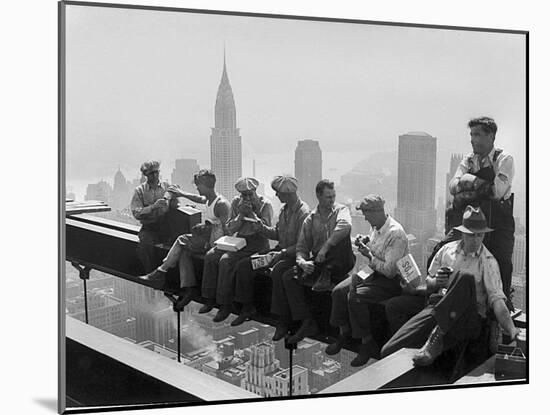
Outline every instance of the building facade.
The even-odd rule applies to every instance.
[[[216,175],[217,179],[217,190],[223,195],[230,200],[237,193],[234,187],[235,182],[242,176],[242,145],[240,133],[236,121],[236,108],[233,94],[227,73],[225,57],[221,81],[218,89],[215,107],[215,124],[212,130],[210,138],[211,160],[211,168]]]
[[[402,225],[407,233],[414,235],[421,244],[436,233],[435,187],[436,177],[436,138],[422,132],[412,132],[399,136],[398,163],[398,183],[397,206],[395,210],[395,217]]]
[[[309,205],[312,210],[316,207],[318,203],[315,192],[315,186],[322,178],[322,152],[318,141],[309,139],[298,141],[295,153],[295,176],[299,183],[298,192],[299,196]]]
[[[180,159],[175,159],[175,167],[171,174],[171,184],[175,184],[178,185],[185,191],[193,193],[196,193],[196,189],[193,180],[194,174],[200,170],[200,167],[196,159],[189,159],[184,158]]]

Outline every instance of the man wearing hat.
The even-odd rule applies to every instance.
[[[520,332],[514,325],[505,302],[506,298],[503,290],[497,261],[482,242],[487,233],[493,231],[487,225],[485,216],[479,207],[467,206],[463,215],[462,225],[454,228],[461,233],[461,239],[447,244],[437,252],[430,266],[426,280],[430,293],[427,306],[400,328],[384,346],[381,355],[385,357],[402,348],[421,348],[412,358],[416,366],[429,366],[444,350],[450,348],[464,340],[482,338],[481,333],[486,328],[487,310],[492,309],[499,324],[513,340]]]
[[[175,304],[176,309],[181,309],[198,296],[199,292],[192,258],[192,254],[203,254],[213,247],[214,241],[227,234],[226,223],[229,217],[230,205],[226,199],[215,191],[216,175],[211,171],[203,168],[193,175],[195,185],[199,194],[194,194],[183,191],[177,186],[169,186],[168,191],[176,197],[184,197],[194,202],[205,205],[204,223],[195,225],[192,230],[191,234],[180,235],[175,241],[160,266],[152,272],[139,278],[149,281],[159,281],[159,286],[163,285],[167,271],[178,264],[180,280],[180,295]]]
[[[408,241],[406,233],[398,222],[386,213],[384,207],[385,201],[381,196],[372,194],[365,197],[356,209],[362,212],[366,220],[370,223],[372,230],[367,243],[359,242],[359,251],[367,260],[368,267],[349,277],[336,286],[332,292],[332,307],[330,321],[331,325],[339,327],[340,333],[337,339],[326,348],[326,354],[333,355],[338,353],[350,336],[361,339],[361,344],[357,355],[350,364],[355,367],[365,365],[371,357],[378,355],[378,347],[371,333],[370,322],[369,304],[376,304],[400,294],[402,290],[396,262],[409,253]]]
[[[271,261],[270,265],[272,269],[270,275],[272,282],[272,291],[271,312],[279,317],[279,322],[273,340],[280,340],[288,331],[288,324],[290,319],[291,311],[287,297],[292,297],[293,288],[289,288],[284,279],[283,274],[295,265],[296,251],[296,245],[302,225],[309,212],[309,206],[297,196],[298,182],[295,177],[288,175],[274,177],[271,183],[272,188],[283,205],[278,216],[278,221],[275,227],[270,227],[261,222],[261,234],[270,239],[278,241],[278,245],[273,252],[275,256]],[[238,263],[236,267],[236,274],[235,301],[242,304],[241,314],[230,324],[234,326],[239,325],[253,316],[256,310],[253,304],[254,296],[254,274],[250,258],[246,258]]]
[[[296,333],[288,338],[288,342],[292,344],[299,342],[306,337],[315,335],[319,330],[305,297],[306,289],[310,289],[314,291],[330,291],[333,286],[333,281],[338,282],[342,281],[355,264],[355,257],[352,250],[350,237],[351,227],[351,216],[347,207],[335,202],[336,195],[334,187],[334,182],[324,179],[316,184],[316,196],[318,200],[318,205],[305,219],[301,229],[296,248],[296,261],[298,273],[289,271],[282,276],[285,293],[292,319],[302,322]],[[283,332],[281,328],[277,337]]]
[[[142,173],[146,178],[145,182],[136,187],[131,202],[131,210],[133,215],[142,225],[138,235],[139,240],[138,251],[138,255],[147,273],[154,270],[156,266],[156,261],[154,255],[154,245],[160,243],[166,242],[162,231],[164,215],[166,214],[169,208],[168,203],[168,183],[159,181],[159,175],[160,163],[157,161],[146,161],[141,165],[140,169]]]
[[[513,156],[494,146],[497,125],[493,119],[488,117],[479,117],[470,120],[468,124],[470,131],[470,138],[473,152],[465,156],[459,165],[453,178],[449,183],[449,190],[453,197],[453,207],[447,211],[447,230],[460,223],[465,205],[480,206],[490,226],[494,231],[487,234],[483,243],[498,261],[504,292],[509,299],[511,286],[515,223],[513,215],[513,202],[512,183],[515,173]],[[459,239],[461,235],[450,232],[443,242],[455,239]],[[508,301],[507,305],[513,310],[513,305]],[[455,217],[457,222],[452,223]]]
[[[261,231],[262,225],[271,226],[273,213],[271,203],[255,192],[259,184],[257,179],[250,177],[243,177],[236,182],[235,187],[240,194],[232,200],[230,212],[230,218],[226,225],[228,232],[246,240],[246,246],[237,252],[228,252],[213,248],[206,254],[205,259],[202,284],[202,295],[206,300],[206,304],[200,309],[198,313],[208,313],[217,302],[220,307],[213,321],[220,322],[226,319],[231,312],[233,299],[235,265],[241,260],[259,252],[267,252],[269,248],[269,240]]]

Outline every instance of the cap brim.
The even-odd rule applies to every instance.
[[[463,233],[471,234],[478,233],[488,233],[493,231],[495,230],[487,227],[481,229],[471,230],[467,228],[463,225],[456,227],[453,228]]]

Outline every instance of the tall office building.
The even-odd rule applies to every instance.
[[[274,396],[271,388],[271,383],[268,378],[280,371],[280,362],[275,358],[274,347],[273,343],[260,343],[250,347],[249,356],[249,360],[246,365],[246,374],[241,387],[248,391],[255,393],[264,397]]]
[[[299,140],[295,152],[295,176],[299,182],[298,194],[313,210],[317,205],[317,200],[315,192],[315,186],[322,178],[322,152],[318,141],[309,139],[304,140]]]
[[[215,107],[215,124],[210,138],[211,158],[211,168],[217,176],[217,190],[230,200],[237,194],[234,185],[238,178],[242,177],[242,146],[240,133],[236,123],[236,110],[235,103],[227,72],[224,53],[224,63],[221,81],[218,89]]]
[[[415,235],[421,244],[436,233],[435,187],[436,175],[436,138],[422,132],[412,132],[399,136],[398,163],[398,183],[397,206],[395,210],[396,219],[402,224],[406,232]]]
[[[110,204],[113,209],[120,210],[127,208],[130,204],[134,190],[131,182],[127,181],[125,177],[119,168],[114,177],[113,185],[113,189],[111,195]]]
[[[175,159],[175,167],[171,174],[171,183],[179,185],[183,190],[189,192],[196,193],[196,189],[193,182],[193,175],[201,169],[198,164],[196,159]]]

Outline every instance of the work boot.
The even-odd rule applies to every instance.
[[[427,366],[431,365],[436,358],[443,352],[443,347],[444,343],[443,341],[444,333],[440,327],[437,324],[432,331],[428,339],[421,349],[413,356],[413,363],[417,366]]]
[[[206,301],[204,305],[199,309],[198,313],[202,314],[210,312],[214,307],[215,305],[215,300],[213,299],[206,299]]]
[[[359,348],[358,352],[356,356],[349,364],[353,367],[359,367],[365,365],[368,361],[374,354],[374,351],[373,351],[370,343],[362,343]]]
[[[319,330],[317,324],[315,320],[311,318],[306,318],[302,323],[300,327],[297,332],[288,339],[288,343],[293,344],[303,340],[306,337],[313,336],[317,334]]]
[[[277,324],[275,332],[272,338],[273,341],[278,341],[285,337],[288,332],[288,324],[281,322]]]
[[[180,311],[193,300],[195,300],[198,296],[198,289],[195,287],[187,287],[183,295],[179,297],[174,305],[175,309]]]
[[[231,311],[231,307],[228,305],[221,305],[217,313],[213,318],[213,322],[221,322],[223,321],[230,315]]]
[[[153,271],[145,275],[141,276],[139,276],[139,279],[149,282],[152,287],[158,289],[159,289],[163,287],[165,283],[166,272],[162,271],[157,268]]]
[[[256,311],[255,307],[252,305],[246,304],[248,305],[243,305],[243,307],[238,317],[231,322],[231,326],[238,326],[242,324],[247,320],[252,318],[255,315]]]
[[[327,346],[324,352],[328,355],[334,355],[340,352],[341,348],[342,349],[349,337],[349,333],[344,333],[346,334],[339,334],[335,341]]]

